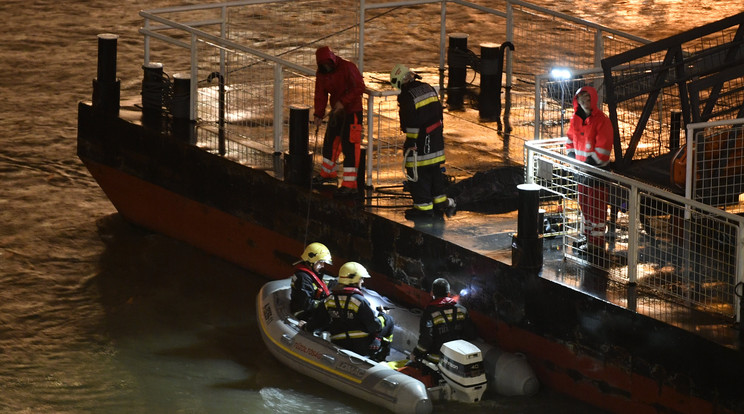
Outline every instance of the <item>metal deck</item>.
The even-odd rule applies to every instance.
[[[739,350],[741,344],[740,331],[733,320],[722,315],[696,310],[686,304],[613,278],[610,274],[585,263],[564,257],[563,242],[560,236],[550,239],[544,239],[544,257],[540,276],[616,305],[656,319],[691,332],[726,347]],[[366,190],[364,205],[365,210],[449,241],[507,264],[512,264],[512,235],[517,232],[517,211],[501,214],[487,214],[470,211],[458,211],[455,217],[414,222],[405,218],[404,211],[411,206],[411,200],[403,190],[402,181],[387,186]],[[475,124],[466,120],[477,118],[477,111],[469,110],[450,113],[445,112],[445,133],[447,160],[447,173],[454,176],[456,181],[464,180],[477,172],[511,165],[522,164],[523,141],[515,138],[511,139],[510,145],[504,145],[502,135],[486,124]],[[323,187],[316,190],[329,196],[333,194],[332,187]]]

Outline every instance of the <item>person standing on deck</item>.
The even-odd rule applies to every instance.
[[[320,175],[313,179],[313,184],[335,183],[337,179],[336,163],[341,152],[344,155],[342,181],[339,194],[345,196],[357,194],[357,173],[359,164],[363,114],[362,97],[365,87],[363,77],[355,64],[335,55],[327,45],[316,49],[317,68],[314,95],[314,123],[317,129],[325,116],[326,107],[330,99],[330,112],[322,149],[323,160]]]
[[[423,217],[434,217],[435,213],[444,214],[450,217],[456,213],[456,202],[445,195],[446,179],[440,166],[445,162],[443,131],[443,108],[436,91],[430,84],[420,81],[421,77],[402,64],[398,64],[391,70],[390,83],[400,91],[397,99],[399,107],[400,128],[406,135],[404,146],[405,165],[408,177],[408,184],[413,201],[413,208],[406,210],[406,218],[411,220]]]
[[[332,265],[332,258],[329,249],[322,243],[315,242],[308,245],[303,252],[301,256],[301,261],[295,263],[294,273],[291,279],[290,304],[290,311],[301,320],[305,321],[309,321],[314,315],[324,299],[330,295],[329,289],[323,279],[322,268],[326,265]]]
[[[609,165],[613,142],[613,128],[610,120],[598,107],[598,95],[595,88],[591,86],[584,86],[577,91],[573,99],[574,113],[570,121],[565,149],[567,156],[596,167],[605,168]],[[607,190],[601,180],[591,176],[582,176],[577,186],[579,207],[582,213],[584,240],[577,244],[580,254],[591,255],[592,259],[604,261],[605,253],[605,236],[607,216]]]
[[[341,347],[378,361],[385,360],[390,350],[395,320],[381,309],[374,310],[361,291],[363,280],[370,277],[364,266],[356,262],[347,262],[339,270],[338,283],[329,296],[324,301],[323,306],[319,309],[318,316],[308,323],[305,329],[311,332],[320,328],[327,329],[330,333],[332,342]]]

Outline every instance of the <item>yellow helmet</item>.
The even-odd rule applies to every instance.
[[[322,262],[329,265],[332,265],[332,259],[331,254],[328,248],[322,243],[315,242],[308,245],[305,249],[301,256],[302,260],[309,263],[314,264],[318,262]]]
[[[340,268],[339,272],[338,283],[340,284],[349,285],[356,284],[363,278],[367,278],[371,277],[367,271],[364,266],[356,262],[347,262]]]
[[[408,67],[402,64],[396,64],[392,70],[390,74],[390,82],[396,89],[401,89],[402,84],[406,83],[412,76],[412,74]]]

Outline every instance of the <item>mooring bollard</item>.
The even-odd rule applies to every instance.
[[[512,266],[532,271],[536,271],[542,268],[543,262],[543,237],[538,227],[542,225],[539,221],[539,198],[540,186],[536,184],[521,184],[517,186],[519,194],[518,227],[517,232],[512,239]]]
[[[189,74],[181,73],[177,73],[173,75],[173,96],[171,106],[171,112],[174,118],[179,119],[190,119],[190,106],[191,84],[191,78]]]
[[[309,114],[310,110],[309,106],[293,105],[290,108],[289,131],[289,151],[285,156],[285,180],[291,183],[300,185],[309,184],[311,177],[312,157],[308,150],[309,132]]]
[[[118,116],[120,108],[120,80],[116,78],[116,69],[118,35],[108,33],[98,34],[98,53],[97,76],[93,81],[93,86],[92,107],[102,113],[114,116]]]
[[[141,95],[142,111],[142,123],[149,128],[160,131],[164,129],[163,120],[164,96],[165,90],[164,71],[162,63],[154,62],[150,62],[143,65],[143,75]]]
[[[190,100],[191,94],[191,78],[189,74],[183,73],[177,73],[173,75],[173,95],[170,110],[173,117],[173,135],[177,138],[191,144],[196,144],[196,123],[191,120],[191,104]]]
[[[164,73],[163,64],[156,62],[150,62],[143,65],[143,75],[141,96],[142,110],[159,114],[162,111],[164,86],[163,77]]]
[[[504,65],[505,49],[515,50],[512,42],[505,42],[501,44],[487,43],[481,45],[481,80],[479,100],[479,116],[482,120],[489,121],[497,121],[498,132],[501,132],[503,127],[501,119],[502,106],[501,104],[502,80],[504,69]]]
[[[479,115],[480,119],[487,121],[500,121],[501,101],[501,74],[498,70],[500,45],[495,43],[485,43],[481,45],[481,62],[480,71],[481,75],[479,99],[478,98]]]
[[[465,91],[467,68],[467,43],[468,35],[463,33],[454,33],[449,36],[448,63],[449,72],[447,90],[447,98],[446,102],[450,109],[461,109],[463,106],[463,99]]]

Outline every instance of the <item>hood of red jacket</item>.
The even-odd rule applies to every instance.
[[[337,64],[337,56],[333,52],[328,46],[324,46],[316,49],[316,62],[318,66],[324,63],[329,63],[334,66]]]
[[[591,109],[593,114],[596,111],[598,111],[598,93],[596,89],[592,86],[582,86],[574,95],[573,100],[573,104],[574,112],[577,112],[580,108],[577,97],[581,92],[585,92],[589,93],[591,102]]]

